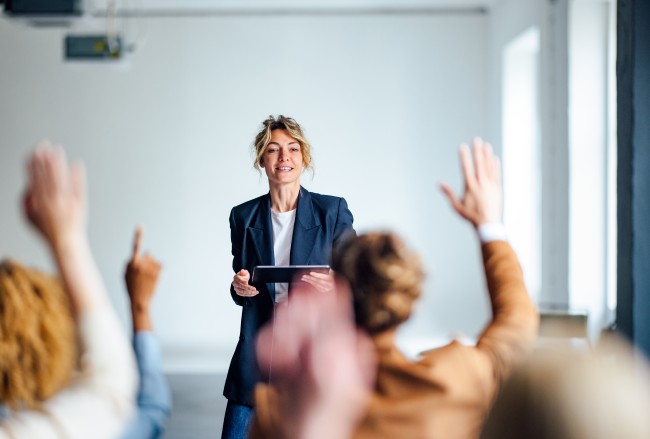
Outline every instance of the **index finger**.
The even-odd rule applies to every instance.
[[[139,226],[137,226],[134,237],[132,259],[133,260],[137,259],[138,256],[140,251],[141,242],[142,228]]]

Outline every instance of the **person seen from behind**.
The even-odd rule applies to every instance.
[[[125,334],[112,307],[89,245],[86,228],[87,212],[85,171],[81,164],[69,166],[62,148],[43,140],[29,157],[27,169],[28,182],[23,201],[23,209],[28,220],[44,240],[50,251],[60,275],[60,279],[48,276],[11,261],[1,263],[0,270],[0,372],[1,376],[0,400],[4,408],[0,425],[0,438],[43,439],[86,438],[113,439],[121,433],[133,410],[137,379],[134,359]]]

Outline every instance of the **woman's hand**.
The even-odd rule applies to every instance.
[[[155,291],[161,268],[161,264],[152,257],[148,252],[142,255],[140,253],[142,230],[139,226],[136,230],[135,235],[132,254],[125,271],[125,280],[131,305],[133,330],[137,332],[142,331],[152,331],[153,327],[150,315],[150,303]]]
[[[59,145],[53,146],[48,140],[43,140],[38,145],[35,151],[31,154],[28,164],[28,186],[24,196],[23,205],[26,216],[30,222],[43,236],[50,245],[55,247],[72,239],[77,239],[85,234],[86,218],[86,182],[84,168],[80,163],[69,166],[63,149]]]
[[[311,272],[301,277],[301,281],[303,281],[313,286],[317,291],[322,292],[331,291],[335,286],[333,272],[331,269],[329,273],[315,272]]]
[[[258,290],[254,287],[248,284],[250,277],[250,273],[246,270],[243,269],[236,273],[233,278],[232,285],[237,295],[244,297],[251,297],[255,296],[259,294]]]
[[[473,156],[466,144],[460,146],[460,155],[465,184],[464,193],[460,199],[457,198],[448,184],[441,184],[441,189],[447,197],[455,211],[462,217],[469,221],[476,227],[487,223],[500,222],[502,205],[502,195],[500,177],[500,165],[499,160],[493,153],[491,145],[476,137],[473,141]]]

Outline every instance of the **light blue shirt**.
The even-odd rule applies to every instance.
[[[137,411],[125,430],[121,439],[156,439],[161,438],[165,430],[165,425],[171,413],[172,401],[170,389],[162,370],[162,359],[160,342],[153,332],[137,332],[134,336],[133,344],[139,372],[140,384],[137,399]]]

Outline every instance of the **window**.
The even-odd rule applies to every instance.
[[[502,124],[503,140],[504,222],[508,230],[509,239],[520,259],[528,288],[533,298],[538,301],[541,290],[541,161],[540,159],[538,83],[540,36],[538,27],[531,27],[505,46],[502,59],[503,65],[502,91],[503,113]]]
[[[616,305],[616,146],[615,47],[614,3],[609,1],[575,0],[570,4],[569,15],[569,112],[570,204],[569,283],[570,305],[572,309],[584,309],[589,312],[590,320],[589,324],[592,337],[613,318]]]

